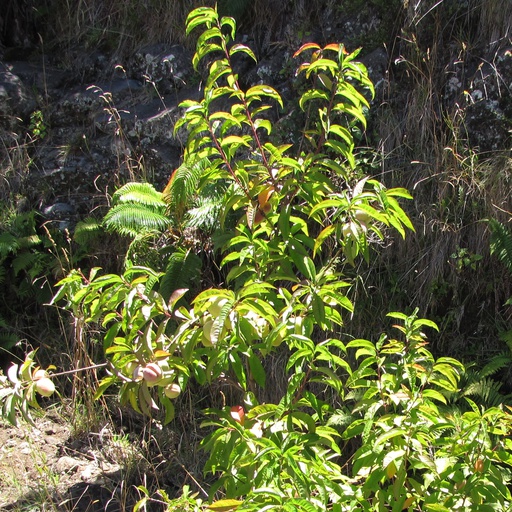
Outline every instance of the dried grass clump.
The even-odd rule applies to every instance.
[[[184,29],[186,16],[193,8],[213,2],[201,0],[148,0],[144,1],[124,0],[113,2],[106,2],[102,0],[46,0],[44,5],[37,5],[35,21],[45,34],[45,42],[49,48],[58,45],[61,50],[84,46],[92,50],[103,49],[115,54],[125,56],[130,55],[134,49],[147,44],[164,43],[187,43]]]
[[[481,42],[493,50],[500,46],[510,44],[512,37],[512,2],[500,0],[473,0],[469,3],[478,11],[478,34]]]
[[[405,5],[405,19],[395,64],[390,69],[395,72],[394,86],[375,113],[375,123],[379,132],[383,179],[391,185],[405,186],[414,194],[414,202],[406,206],[416,228],[416,233],[404,241],[398,239],[377,258],[369,269],[359,269],[360,277],[370,291],[366,297],[361,289],[361,313],[350,330],[372,336],[382,328],[380,319],[368,322],[376,309],[409,311],[418,305],[422,315],[432,318],[440,324],[442,332],[436,339],[435,348],[460,357],[479,357],[504,348],[498,333],[510,326],[510,309],[502,305],[512,294],[512,278],[495,258],[489,255],[490,234],[486,219],[494,218],[504,222],[510,220],[512,209],[512,154],[507,146],[484,154],[471,145],[466,120],[468,102],[462,87],[458,97],[447,96],[447,82],[453,74],[453,62],[464,69],[471,69],[475,55],[486,56],[489,50],[496,52],[498,44],[510,40],[512,3],[493,0],[471,1],[464,5],[446,1],[423,0]]]

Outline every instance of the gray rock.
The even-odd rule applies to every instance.
[[[67,203],[59,202],[43,208],[43,213],[46,217],[52,220],[56,220],[65,219],[75,214],[75,207]]]
[[[191,54],[183,47],[179,45],[171,45],[159,44],[145,47],[136,52],[130,64],[130,71],[136,80],[143,81],[149,84],[154,84],[159,94],[167,94],[176,89],[180,89],[186,85],[190,80],[194,73],[191,63]]]
[[[21,79],[10,71],[4,66],[1,66],[0,75],[0,118],[4,118],[4,121],[10,118],[22,117],[27,118],[30,113],[34,111],[36,107],[36,103],[34,99],[30,94]]]
[[[76,472],[78,468],[83,467],[85,463],[83,460],[78,459],[68,456],[61,456],[57,461],[54,466],[53,470],[58,473],[61,474]]]
[[[377,90],[387,77],[388,65],[388,54],[384,48],[377,48],[365,56],[361,59],[362,63],[367,67],[369,75]]]

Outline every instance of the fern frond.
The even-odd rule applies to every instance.
[[[501,332],[499,336],[501,340],[503,340],[507,345],[510,351],[510,352],[512,356],[512,329],[505,331]]]
[[[196,207],[188,211],[185,224],[185,227],[201,229],[205,231],[212,231],[216,224],[223,204],[215,198],[204,200]]]
[[[201,178],[210,165],[209,159],[203,159],[192,163],[186,161],[174,171],[169,182],[162,193],[165,201],[169,206],[170,209],[180,220],[195,195]]]
[[[491,241],[490,239],[491,254],[495,255],[503,263],[512,274],[512,232],[504,225],[494,219],[490,219],[489,224],[491,231]]]
[[[500,370],[508,366],[512,363],[512,353],[504,353],[493,357],[482,369],[478,371],[478,375],[482,378],[485,378],[493,375]]]
[[[10,231],[14,234],[20,237],[25,236],[29,236],[35,234],[36,230],[35,211],[28,211],[30,212],[17,213],[10,223]]]
[[[130,244],[125,257],[125,265],[129,262],[132,264],[125,266],[141,266],[148,267],[157,271],[162,270],[164,266],[156,241],[158,233],[154,231],[146,231],[148,232],[138,233],[137,235]]]
[[[201,264],[201,260],[196,254],[180,250],[171,254],[163,277],[160,283],[160,292],[164,297],[167,300],[176,289],[185,288],[190,288],[200,278]]]
[[[16,277],[21,271],[25,271],[29,273],[32,277],[37,277],[44,269],[44,264],[42,260],[44,260],[46,256],[39,252],[21,251],[12,262],[12,266]]]
[[[10,332],[0,332],[0,354],[5,351],[9,351],[17,344],[19,340],[18,336],[14,333]]]
[[[0,258],[4,258],[10,253],[15,253],[19,248],[19,243],[18,238],[11,234],[12,233],[4,232],[0,234]]]
[[[81,221],[76,224],[73,236],[74,241],[80,245],[85,245],[95,238],[103,232],[103,227],[101,221],[92,217],[88,217]]]
[[[144,205],[158,209],[162,209],[165,208],[166,204],[163,199],[163,195],[154,188],[154,186],[148,183],[129,182],[116,191],[113,196],[113,204],[132,203]]]
[[[185,227],[198,228],[204,231],[211,232],[219,226],[221,214],[226,203],[226,191],[229,185],[227,182],[220,180],[212,184],[209,184],[201,190],[201,194],[196,198],[194,207],[188,211],[186,216]]]
[[[355,418],[353,414],[347,410],[337,409],[329,419],[327,425],[333,427],[347,427],[353,422]]]
[[[28,249],[36,246],[42,243],[42,239],[37,234],[33,234],[33,235],[21,237],[18,238],[19,248],[22,249]]]
[[[463,390],[463,396],[470,396],[476,399],[477,403],[486,407],[493,407],[509,401],[511,397],[509,395],[505,395],[500,392],[502,385],[502,383],[489,378],[485,378],[471,383]]]
[[[123,235],[134,237],[139,234],[151,231],[163,231],[170,226],[170,219],[164,215],[162,210],[156,211],[147,205],[130,203],[122,203],[113,207],[106,215],[103,222],[107,229]]]

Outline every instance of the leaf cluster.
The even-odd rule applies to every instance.
[[[17,342],[19,337],[12,330],[12,325],[18,322],[20,312],[43,304],[51,299],[52,291],[49,283],[54,281],[56,276],[62,275],[62,262],[55,255],[56,240],[60,242],[59,234],[40,227],[41,220],[35,211],[19,213],[14,213],[0,225],[0,283],[4,291],[3,296],[4,300],[0,302],[0,349],[10,350]]]
[[[167,386],[178,383],[182,390],[191,379],[202,385],[218,381],[232,385],[243,399],[219,410],[207,409],[209,433],[201,445],[210,455],[204,471],[215,476],[207,505],[184,489],[184,497],[168,501],[170,510],[214,510],[336,512],[510,510],[511,414],[502,404],[484,410],[465,396],[466,410],[457,406],[464,366],[453,358],[435,358],[429,350],[424,331],[437,325],[414,314],[390,313],[397,336],[382,335],[375,341],[356,339],[348,341],[337,335],[354,310],[346,268],[362,258],[369,260],[371,246],[395,232],[401,237],[414,228],[399,202],[411,196],[403,188],[388,188],[370,176],[361,177],[355,170],[355,134],[363,127],[373,89],[365,67],[339,43],[321,47],[310,42],[297,51],[298,72],[309,83],[297,103],[306,113],[303,143],[296,153],[292,144],[277,145],[272,142],[272,110],[285,108],[277,90],[264,84],[242,87],[232,61],[235,54],[256,59],[251,49],[236,41],[235,21],[205,7],[193,10],[187,18],[187,33],[199,32],[193,64],[208,67],[202,99],[182,102],[183,115],[174,129],[186,129],[189,134],[183,162],[162,194],[145,185],[131,184],[119,190],[105,222],[134,236],[139,229],[160,232],[168,227],[170,215],[181,224],[212,188],[216,191],[215,222],[221,233],[219,251],[225,280],[196,294],[188,306],[179,300],[188,293],[181,287],[173,290],[167,301],[157,289],[163,274],[149,268],[128,265],[123,275],[101,275],[97,268],[87,278],[76,270],[63,280],[54,301],[65,300],[76,318],[100,325],[109,372],[97,390],[97,397],[115,384],[121,400],[142,413],[170,422],[175,412]],[[272,402],[264,402],[262,389],[273,385],[265,366],[266,358],[280,349],[287,359],[282,371],[287,384]],[[185,247],[179,247],[170,272],[175,276],[194,263]],[[150,501],[147,490],[141,489],[144,504]]]

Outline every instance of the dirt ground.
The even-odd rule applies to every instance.
[[[204,451],[198,449],[198,444],[204,433],[198,428],[198,424],[181,411],[183,419],[164,426],[129,409],[122,409],[116,400],[98,406],[94,413],[73,419],[65,400],[53,403],[49,399],[47,403],[41,402],[42,411],[33,411],[35,427],[21,422],[18,427],[12,427],[0,418],[0,511],[27,512],[131,512],[141,496],[136,486],[143,486],[149,491],[151,499],[144,510],[148,512],[162,512],[168,509],[158,491],[163,489],[169,498],[180,496],[183,486],[188,485],[197,492],[196,484],[203,478],[202,471],[206,458]],[[85,427],[84,422],[93,415],[94,426]]]
[[[36,421],[36,428],[24,423],[16,428],[0,421],[0,511],[64,511],[87,512],[105,511],[112,512],[131,510],[133,506],[133,485],[127,490],[130,473],[141,461],[141,457],[132,447],[127,434],[114,434],[108,425],[96,432],[74,437],[72,425],[57,413],[49,411]]]

